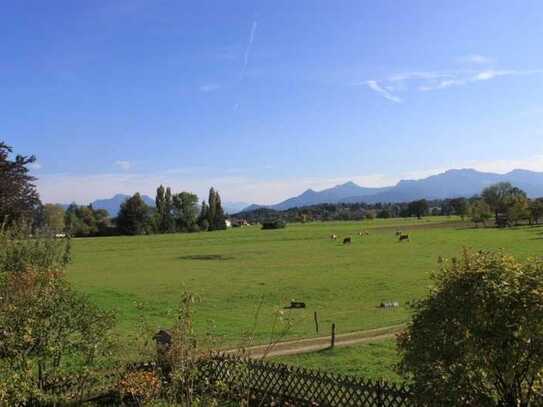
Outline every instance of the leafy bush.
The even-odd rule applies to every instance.
[[[134,403],[140,405],[151,400],[155,399],[159,396],[161,388],[161,383],[160,379],[156,373],[151,371],[136,371],[132,372],[128,372],[119,382],[119,390],[121,399],[129,403]]]
[[[277,220],[272,220],[263,222],[262,225],[262,229],[264,230],[277,229],[281,229],[286,227],[286,222],[280,219],[275,219]]]
[[[70,249],[71,247],[69,239],[53,239],[46,237],[39,237],[29,238],[29,231],[21,228],[13,229],[8,229],[0,227],[0,273],[18,272],[22,272],[28,269],[37,270],[48,270],[65,267],[70,260]]]
[[[441,271],[434,276],[435,286],[427,297],[415,303],[413,320],[398,341],[401,358],[400,368],[403,373],[412,379],[417,405],[513,406],[542,405],[543,400],[534,398],[540,397],[543,383],[543,260],[533,260],[523,263],[503,254],[465,251],[461,258],[443,262]]]
[[[1,230],[0,235],[0,375],[0,405],[19,405],[51,403],[68,398],[77,400],[86,383],[95,380],[96,369],[111,356],[111,337],[109,333],[113,325],[113,316],[98,309],[84,297],[74,291],[64,277],[63,270],[69,259],[69,246],[67,242],[48,239],[30,239],[19,233]],[[76,393],[69,389],[70,395],[50,391],[52,383],[62,382],[67,376],[78,384]]]

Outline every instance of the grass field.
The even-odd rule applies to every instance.
[[[329,349],[311,353],[274,358],[273,361],[299,366],[312,369],[319,369],[328,372],[352,375],[374,380],[383,379],[390,382],[402,382],[402,378],[395,372],[395,365],[400,361],[397,353],[395,339],[381,341],[368,343],[349,347]]]
[[[461,224],[454,218],[427,218],[422,220],[381,220],[354,222],[291,224],[285,229],[266,231],[253,227],[208,233],[76,239],[73,243],[73,262],[69,270],[69,279],[101,306],[117,310],[119,317],[118,329],[121,334],[134,333],[138,314],[135,304],[143,301],[146,305],[146,314],[153,327],[169,327],[173,319],[172,311],[178,302],[184,289],[192,290],[201,299],[196,307],[195,325],[200,334],[210,331],[224,344],[235,344],[249,332],[254,332],[257,343],[267,341],[277,311],[294,299],[306,302],[307,309],[287,312],[295,320],[288,337],[309,337],[314,335],[313,311],[318,311],[321,334],[329,332],[331,322],[336,323],[338,333],[385,326],[405,321],[409,315],[405,303],[426,293],[430,274],[435,269],[438,256],[456,256],[464,246],[479,249],[499,249],[523,257],[541,254],[543,246],[543,228],[524,227],[504,230],[471,228]],[[331,233],[342,236],[353,235],[353,244],[345,246],[328,238]],[[399,301],[401,305],[397,310],[382,310],[376,306],[383,300]],[[410,233],[411,242],[398,243],[394,233],[397,228]],[[358,237],[359,230],[369,230],[369,236]]]

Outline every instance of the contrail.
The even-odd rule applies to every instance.
[[[257,26],[257,22],[253,21],[251,28],[249,39],[244,55],[244,62],[241,74],[241,78],[242,80],[245,75],[245,73],[248,65],[250,53],[254,39],[255,33]]]

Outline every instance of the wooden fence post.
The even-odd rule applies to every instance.
[[[315,310],[314,315],[314,319],[316,332],[317,336],[319,332],[319,328],[317,312]]]
[[[335,323],[332,323],[331,341],[331,348],[334,348],[335,344],[335,338],[336,330]]]

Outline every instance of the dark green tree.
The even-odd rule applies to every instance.
[[[211,187],[209,194],[209,207],[207,216],[209,224],[209,230],[222,230],[226,229],[225,215],[222,207],[221,200],[219,193],[212,188]]]
[[[84,206],[79,206],[75,204],[71,204],[65,211],[64,220],[66,232],[72,236],[81,237],[105,235],[110,235],[114,233],[113,227],[107,210],[103,209],[95,210],[92,205]]]
[[[173,212],[177,230],[180,231],[195,231],[195,226],[197,223],[198,209],[197,207],[198,199],[197,195],[187,192],[182,192],[173,196]]]
[[[415,216],[419,219],[420,219],[427,214],[429,210],[429,206],[427,200],[425,199],[420,199],[422,200],[418,200],[410,202],[408,206],[408,211],[410,215],[411,216]]]
[[[450,199],[449,204],[455,214],[461,217],[462,221],[468,213],[468,202],[466,198],[461,197],[459,198]]]
[[[12,161],[9,155],[13,152],[12,148],[3,142],[0,142],[0,223],[5,223],[12,224],[21,221],[31,222],[34,216],[34,213],[40,205],[40,201],[38,193],[34,184],[35,178],[30,175],[28,166],[36,161],[35,156],[28,156],[16,155]]]
[[[200,214],[199,214],[197,222],[199,227],[201,231],[207,231],[209,227],[208,213],[209,209],[207,203],[203,200],[201,204]]]
[[[538,224],[541,218],[543,218],[543,198],[539,198],[531,201],[530,202],[528,206],[528,210],[530,215],[530,222],[534,224]]]
[[[175,232],[175,221],[173,213],[173,200],[171,191],[170,187],[166,188],[161,184],[157,189],[155,201],[156,207],[156,225],[158,233],[170,233]]]
[[[157,232],[162,233],[163,231],[163,223],[165,207],[165,189],[163,185],[161,185],[157,188],[155,200],[155,204],[156,212],[155,212]]]
[[[216,214],[216,206],[217,208],[216,199],[216,193],[213,187],[211,187],[209,193],[208,199],[208,203],[207,218],[209,226],[209,230],[213,230],[214,221]]]
[[[150,223],[150,209],[144,202],[139,193],[136,193],[122,204],[119,214],[116,221],[119,232],[126,235],[138,235],[146,233],[149,231]]]

